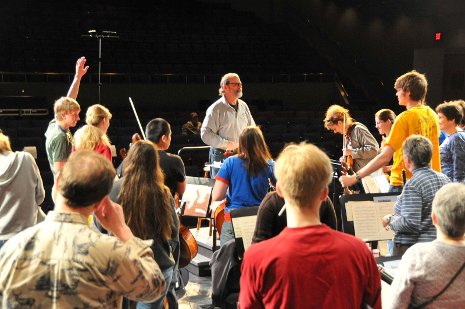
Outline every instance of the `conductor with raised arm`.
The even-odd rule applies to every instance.
[[[239,137],[243,129],[247,126],[255,125],[254,120],[246,103],[240,99],[243,93],[241,80],[236,73],[227,73],[222,78],[220,82],[219,94],[221,97],[208,108],[201,129],[201,137],[204,143],[211,146],[210,150],[209,159],[210,163],[223,161],[226,150],[235,150],[238,146]],[[214,178],[219,169],[211,167],[211,178]]]

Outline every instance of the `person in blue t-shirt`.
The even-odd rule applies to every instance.
[[[225,219],[221,229],[220,240],[222,244],[234,238],[234,234],[231,221],[230,210],[245,207],[258,206],[268,191],[270,181],[275,184],[274,169],[274,164],[260,128],[256,126],[248,126],[242,132],[239,138],[239,147],[238,155],[232,156],[225,160],[215,178],[216,180],[212,195],[212,201],[220,201],[226,198]]]

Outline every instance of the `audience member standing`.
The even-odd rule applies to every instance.
[[[164,184],[163,173],[160,168],[157,152],[152,142],[146,141],[139,141],[132,146],[125,161],[124,177],[115,182],[110,195],[111,199],[120,203],[123,208],[128,225],[136,236],[145,239],[153,239],[152,248],[156,261],[162,272],[166,283],[167,289],[162,298],[151,304],[138,303],[136,308],[162,308],[165,297],[167,293],[176,301],[175,293],[170,286],[179,258],[179,224],[175,209],[174,201],[168,189]]]
[[[182,135],[188,136],[193,135],[200,135],[200,130],[202,126],[202,122],[200,122],[198,118],[199,118],[198,114],[196,112],[192,112],[191,114],[190,112],[190,120],[189,120],[184,124],[183,125],[181,129],[182,131]]]
[[[0,249],[6,241],[18,233],[35,224],[40,210],[39,205],[44,201],[45,193],[41,176],[37,165],[33,157],[29,153],[22,151],[13,152],[10,143],[9,138],[0,132]]]
[[[286,199],[287,226],[278,236],[252,245],[245,252],[240,283],[239,308],[381,308],[381,284],[380,275],[374,258],[363,241],[352,236],[335,231],[320,222],[320,206],[329,193],[328,185],[332,178],[333,171],[330,160],[325,153],[312,144],[291,145],[283,150],[276,163],[277,192]]]
[[[83,150],[73,153],[58,176],[54,211],[49,212],[44,222],[38,224],[16,235],[7,242],[0,251],[0,307],[5,308],[120,308],[123,296],[140,301],[152,301],[160,298],[165,291],[165,283],[159,267],[155,261],[149,242],[134,237],[130,229],[126,224],[121,206],[111,202],[108,197],[115,175],[114,169],[109,161],[92,151]],[[101,234],[93,231],[87,223],[87,218],[91,213],[95,214],[101,224],[116,237]]]
[[[433,199],[436,193],[441,187],[450,182],[447,176],[432,169],[430,165],[432,154],[432,143],[425,137],[418,135],[412,135],[405,140],[403,147],[403,161],[406,169],[410,171],[413,175],[406,184],[394,207],[394,215],[386,215],[383,219],[383,226],[391,229],[395,232],[393,254],[395,256],[402,256],[407,249],[416,243],[431,241],[436,238],[436,231],[431,220],[431,207]]]
[[[433,149],[431,165],[434,170],[441,171],[440,163],[439,144],[439,127],[437,114],[429,107],[425,103],[428,83],[425,76],[415,71],[411,71],[399,77],[396,81],[394,85],[398,99],[400,105],[405,106],[407,110],[398,115],[383,148],[379,154],[363,168],[354,175],[348,176],[341,176],[340,180],[343,186],[351,186],[380,168],[387,165],[392,158],[393,160],[390,181],[390,192],[401,192],[403,187],[403,178],[402,173],[404,165],[402,150],[402,145],[408,136],[415,134],[419,134],[426,137],[431,141]],[[407,179],[411,178],[411,173],[407,171]]]
[[[431,242],[417,244],[408,249],[402,258],[394,279],[391,285],[387,308],[397,309],[412,308],[463,308],[465,304],[465,294],[463,290],[465,283],[465,240],[464,236],[465,230],[465,184],[454,183],[445,185],[437,192],[432,205],[432,221],[437,231],[437,239]]]
[[[435,108],[439,118],[439,128],[446,133],[447,137],[440,146],[441,164],[441,169],[444,174],[448,176],[451,181],[456,182],[465,182],[465,133],[459,126],[463,117],[460,105],[455,101],[440,104]]]
[[[226,149],[232,151],[238,148],[239,137],[243,129],[247,126],[255,125],[250,111],[246,103],[239,99],[243,96],[241,80],[238,75],[234,73],[227,73],[222,78],[220,82],[219,94],[221,97],[208,108],[201,129],[201,138],[206,144],[211,146],[209,158],[209,162],[220,162],[225,158],[224,154]],[[211,178],[215,178],[218,169],[212,167],[210,174]]]

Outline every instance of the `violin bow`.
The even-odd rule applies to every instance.
[[[129,101],[133,110],[134,114],[138,124],[140,130],[143,138],[145,141],[146,139],[145,133],[143,129],[137,113],[133,102],[131,98],[132,97],[129,97]]]

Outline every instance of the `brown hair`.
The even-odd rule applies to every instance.
[[[270,152],[263,136],[262,132],[259,127],[255,126],[247,126],[242,132],[239,138],[239,156],[243,161],[246,167],[246,169],[252,176],[256,176],[264,170],[268,165],[268,161],[272,159]]]
[[[382,109],[377,112],[376,111],[375,117],[384,122],[390,120],[392,124],[393,123],[396,117],[396,115],[392,110],[388,109]]]
[[[457,101],[451,101],[449,102],[445,102],[441,104],[439,104],[436,108],[436,113],[442,113],[447,119],[448,120],[454,120],[456,125],[459,125],[461,122],[463,117],[461,105],[457,104]]]
[[[143,239],[148,239],[159,238],[166,240],[171,239],[171,231],[175,224],[172,217],[173,207],[171,203],[172,198],[169,190],[164,184],[164,177],[162,171],[159,166],[159,158],[155,147],[153,143],[148,141],[139,141],[132,146],[128,153],[126,160],[127,164],[124,170],[124,174],[118,199],[123,208],[125,217],[128,225],[136,236]]]
[[[404,91],[410,91],[410,99],[416,101],[420,101],[424,102],[426,96],[428,84],[427,80],[424,74],[418,73],[417,71],[413,70],[406,73],[397,78],[395,82],[394,87],[396,90],[401,89]]]

